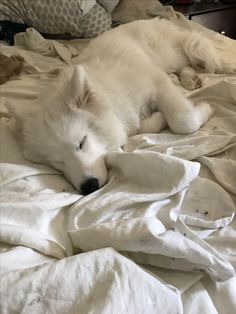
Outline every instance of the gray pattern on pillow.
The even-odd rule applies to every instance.
[[[94,37],[98,35],[111,27],[111,15],[99,4],[94,0],[14,0],[1,0],[0,9],[0,20],[8,20],[14,22],[27,24],[28,25],[43,33],[54,34],[69,34],[75,37],[86,38]]]

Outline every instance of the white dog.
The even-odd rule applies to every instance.
[[[82,53],[80,59],[80,65],[76,66],[72,70],[66,70],[53,89],[51,85],[37,101],[37,105],[25,110],[16,106],[8,105],[9,110],[16,119],[22,131],[22,143],[24,155],[27,159],[35,162],[46,163],[61,171],[76,188],[84,194],[89,194],[105,184],[107,177],[107,171],[104,157],[108,150],[116,149],[125,143],[128,136],[141,132],[157,132],[168,126],[175,133],[187,134],[196,131],[208,120],[212,113],[211,107],[205,102],[194,104],[183,95],[180,90],[169,78],[168,73],[177,73],[183,86],[188,89],[194,89],[200,86],[200,81],[193,68],[211,72],[228,72],[228,68],[218,57],[209,40],[196,33],[185,31],[175,26],[167,20],[156,18],[151,20],[140,20],[116,28],[105,33],[92,41]]]

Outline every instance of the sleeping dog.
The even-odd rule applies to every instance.
[[[212,116],[212,109],[207,102],[192,103],[172,81],[168,74],[173,72],[178,74],[182,85],[190,91],[201,86],[201,82],[196,72],[199,70],[212,73],[231,72],[230,67],[219,58],[210,40],[195,32],[189,32],[176,27],[170,22],[163,19],[155,18],[150,20],[141,20],[120,26],[103,34],[92,40],[85,50],[81,54],[79,64],[64,71],[56,83],[54,89],[50,86],[34,104],[21,108],[11,105],[7,106],[14,117],[21,132],[22,148],[26,159],[36,162],[45,163],[61,171],[70,182],[83,194],[89,194],[104,185],[107,179],[107,170],[105,162],[106,153],[125,144],[128,137],[139,132],[158,132],[167,126],[175,133],[186,134],[197,131]]]

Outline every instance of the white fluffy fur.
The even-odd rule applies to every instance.
[[[38,102],[39,106],[33,110],[18,110],[13,106],[8,106],[22,129],[24,154],[27,159],[37,162],[47,163],[63,172],[64,174],[76,188],[86,194],[95,190],[106,182],[107,174],[104,157],[108,150],[115,149],[126,142],[127,137],[138,132],[157,132],[167,126],[175,133],[187,134],[196,131],[208,120],[212,113],[211,107],[206,103],[194,104],[184,96],[167,75],[173,72],[179,74],[182,84],[190,90],[200,86],[201,82],[193,69],[211,72],[223,72],[228,70],[217,56],[216,52],[210,41],[196,33],[179,29],[164,19],[155,18],[151,20],[136,21],[119,27],[104,34],[93,40],[80,56],[80,64],[73,69],[73,75],[69,69],[63,73],[63,79],[57,82],[55,91],[51,86],[44,94]],[[82,186],[92,177],[98,179],[98,186],[92,187],[87,186],[84,192]]]

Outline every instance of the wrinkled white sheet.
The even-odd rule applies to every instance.
[[[110,169],[110,180],[105,187],[86,197],[80,196],[58,172],[48,167],[27,162],[23,158],[19,147],[10,130],[8,119],[2,119],[1,124],[1,247],[0,257],[2,274],[1,295],[1,313],[27,313],[176,313],[190,313],[236,313],[236,289],[234,273],[236,250],[235,244],[236,228],[235,214],[236,174],[236,77],[223,75],[202,75],[204,84],[202,89],[189,94],[193,99],[207,99],[215,109],[214,117],[199,131],[187,136],[175,135],[167,130],[160,134],[142,134],[131,137],[123,149],[109,154],[106,160]],[[32,101],[44,86],[52,81],[66,62],[61,56],[49,56],[15,47],[1,47],[3,52],[9,55],[16,52],[24,56],[28,63],[19,78],[13,78],[1,87],[0,101],[5,114],[4,102]],[[227,308],[222,305],[221,294],[227,302]],[[201,278],[205,272],[214,280],[207,277]],[[225,282],[215,284],[215,280]],[[70,48],[66,53],[71,54]]]
[[[24,270],[16,270],[8,274],[3,275],[2,294],[2,313],[12,313],[20,311],[22,313],[93,313],[154,313],[157,311],[161,313],[182,313],[182,303],[179,293],[172,287],[166,285],[136,265],[134,263],[113,250],[109,248],[65,258],[55,263],[46,263],[39,266],[31,267]],[[9,294],[11,295],[11,302],[9,302]],[[61,276],[64,272],[67,275]]]

